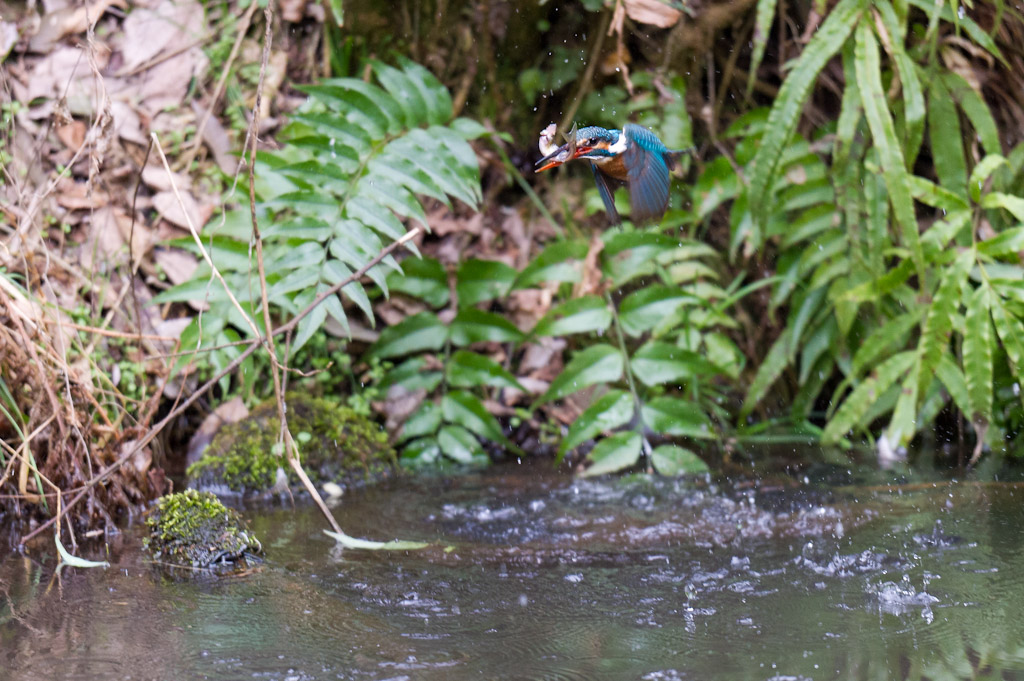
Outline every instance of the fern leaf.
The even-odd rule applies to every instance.
[[[757,77],[757,73],[762,61],[770,33],[777,4],[777,0],[758,0],[756,8],[756,16],[753,37],[754,41],[750,64],[748,81],[746,89],[746,97],[750,97],[754,83]]]
[[[1024,326],[1020,319],[1007,310],[1000,298],[990,291],[991,312],[994,325],[1015,373],[1016,377],[1020,378],[1024,373]]]
[[[904,246],[909,249],[920,279],[924,280],[925,266],[904,158],[898,141],[881,81],[880,57],[877,43],[868,24],[861,22],[856,31],[855,55],[856,73],[866,117],[879,158],[893,211],[898,223],[901,227]]]
[[[993,346],[994,342],[989,309],[989,290],[983,286],[973,291],[968,297],[965,291],[966,316],[963,334],[962,355],[969,407],[965,412],[971,420],[983,419],[990,420],[992,411],[993,397],[992,393],[993,377]]]
[[[949,93],[943,85],[941,80],[937,79],[930,84],[928,117],[930,142],[934,166],[942,187],[964,200],[967,196],[967,168],[963,145],[963,139],[958,112]]]
[[[762,227],[768,213],[768,193],[774,183],[782,151],[797,125],[805,100],[821,69],[839,50],[857,24],[865,5],[864,0],[840,0],[830,13],[803,51],[796,64],[785,80],[770,112],[763,137],[754,160],[754,168],[750,181],[749,204],[755,208],[757,218]]]
[[[933,371],[943,351],[948,348],[950,331],[952,327],[953,315],[959,305],[961,289],[975,261],[975,254],[973,250],[967,250],[958,257],[944,275],[926,314],[922,327],[919,349],[921,356],[921,377],[930,380]]]
[[[404,127],[411,127],[419,126],[428,120],[427,105],[420,90],[406,73],[385,64],[377,60],[371,60],[374,74],[388,92],[400,105],[404,112]]]
[[[410,78],[413,85],[420,89],[423,98],[427,105],[427,121],[433,125],[442,125],[448,123],[453,115],[453,103],[449,92],[432,73],[422,66],[406,58],[400,58],[399,62]]]
[[[864,339],[853,358],[850,373],[854,376],[858,376],[869,366],[873,365],[882,357],[886,356],[894,349],[906,343],[907,334],[919,323],[923,308],[919,308],[889,320],[884,324],[876,328]]]
[[[963,373],[949,353],[944,353],[936,367],[936,375],[959,409],[966,415],[971,414],[970,400],[968,390],[968,385]]]
[[[744,418],[752,412],[754,407],[761,401],[771,386],[779,377],[792,360],[793,356],[790,352],[790,346],[791,330],[787,327],[780,335],[759,367],[756,375],[748,391],[747,396],[740,413],[740,417]]]
[[[917,355],[916,351],[904,351],[888,359],[879,366],[847,396],[836,413],[829,421],[822,435],[822,443],[835,444],[848,432],[855,427],[868,425],[861,421],[876,400],[906,372],[916,360]]]

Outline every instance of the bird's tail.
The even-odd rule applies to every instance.
[[[663,155],[666,165],[670,171],[675,169],[676,164],[682,155],[696,151],[696,146],[678,150],[667,150]]]

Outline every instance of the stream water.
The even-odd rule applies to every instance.
[[[426,539],[437,544],[420,552],[341,551],[322,531],[325,523],[312,506],[247,509],[246,516],[268,552],[263,563],[232,577],[167,572],[147,562],[136,528],[85,554],[110,560],[110,569],[56,569],[56,556],[38,552],[0,559],[0,679],[281,679],[652,679],[1024,679],[1024,485],[972,482],[830,487],[810,482],[738,485],[730,487],[639,478],[584,480],[551,473],[546,466],[505,466],[476,475],[439,479],[403,479],[348,494],[333,510],[348,534],[375,539]]]

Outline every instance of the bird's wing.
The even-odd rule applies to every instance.
[[[618,225],[621,221],[614,204],[614,191],[620,184],[620,183],[601,172],[595,163],[590,163],[596,184],[604,204],[607,213],[613,224]]]
[[[627,181],[629,188],[633,222],[639,222],[660,218],[666,210],[669,198],[669,169],[665,159],[665,154],[668,150],[655,135],[642,126],[627,124],[623,131],[630,143],[623,154],[623,158],[627,171]]]

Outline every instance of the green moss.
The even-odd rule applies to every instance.
[[[146,521],[150,534],[144,541],[144,548],[152,552],[155,558],[176,564],[198,567],[210,567],[217,564],[237,561],[245,554],[262,553],[262,547],[259,541],[243,527],[243,522],[237,512],[224,506],[214,495],[189,489],[183,492],[164,496],[158,500]]]
[[[376,423],[348,408],[323,398],[316,398],[290,392],[286,397],[289,427],[299,447],[303,467],[314,482],[333,482],[344,484],[387,473],[394,465],[394,452],[388,444],[386,434]],[[227,425],[220,429],[200,460],[188,467],[188,475],[201,488],[224,486],[236,492],[266,491],[275,485],[278,467],[286,471],[291,484],[298,483],[297,477],[287,466],[283,457],[278,455],[276,446],[280,429],[276,403],[272,400],[259,406],[243,421]]]

